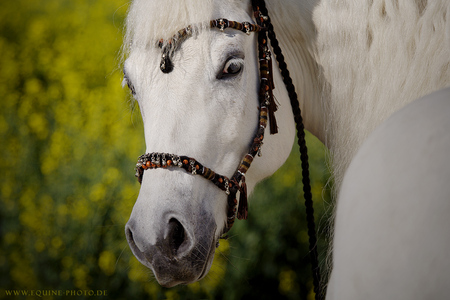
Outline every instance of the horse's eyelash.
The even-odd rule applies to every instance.
[[[123,88],[126,84],[134,97],[136,94],[134,86],[131,81],[128,77],[125,71],[124,72],[124,76],[122,84]]]

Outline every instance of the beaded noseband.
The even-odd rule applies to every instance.
[[[256,155],[261,156],[261,147],[263,143],[265,130],[269,118],[271,135],[278,132],[274,113],[277,108],[272,92],[274,88],[272,72],[271,54],[268,45],[265,23],[268,17],[263,16],[256,5],[254,9],[254,14],[257,24],[252,24],[248,22],[239,22],[222,19],[211,20],[209,24],[210,28],[217,28],[221,31],[230,28],[244,32],[248,35],[252,32],[258,32],[258,46],[260,77],[259,99],[260,109],[258,128],[249,151],[245,156],[231,178],[218,174],[191,157],[165,153],[148,153],[140,156],[136,165],[136,176],[141,184],[144,171],[148,169],[178,167],[193,175],[200,175],[214,184],[226,193],[228,206],[227,219],[227,225],[223,233],[224,234],[230,230],[234,223],[235,218],[242,219],[247,219],[248,214],[247,191],[245,180],[245,175],[253,160]],[[183,40],[192,35],[192,27],[188,26],[176,33],[173,37],[166,41],[160,39],[158,46],[163,49],[160,66],[161,72],[170,73],[173,69],[171,58],[173,52]],[[241,195],[238,203],[236,197],[238,191]]]

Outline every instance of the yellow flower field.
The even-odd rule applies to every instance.
[[[122,88],[121,58],[122,28],[128,5],[125,0],[33,0],[16,0],[0,2],[0,295],[0,299],[14,299],[14,291],[19,291],[22,298],[34,298],[40,293],[45,299],[80,298],[134,299],[219,299],[258,298],[262,295],[290,299],[301,299],[311,291],[304,212],[299,196],[299,164],[296,151],[281,170],[256,191],[250,206],[250,221],[236,223],[229,241],[222,241],[210,274],[203,282],[168,290],[160,287],[149,270],[142,266],[132,255],[125,238],[124,229],[139,191],[133,168],[137,157],[145,151],[142,123],[139,112],[127,90]],[[324,213],[323,199],[329,199],[328,192],[323,192],[323,185],[327,180],[324,148],[309,136],[312,150],[313,192],[317,201],[319,216]],[[326,233],[326,222],[321,221],[321,230]]]

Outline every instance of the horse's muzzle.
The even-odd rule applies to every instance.
[[[149,243],[136,228],[134,220],[130,219],[126,226],[126,238],[133,253],[140,262],[152,270],[159,284],[165,287],[172,287],[179,284],[187,284],[192,283],[201,279],[205,276],[210,267],[213,257],[215,249],[215,241],[214,234],[215,230],[211,230],[210,234],[196,238],[194,233],[185,228],[176,218],[171,218],[161,231],[154,244]]]

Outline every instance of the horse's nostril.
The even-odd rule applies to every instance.
[[[130,226],[127,225],[125,230],[126,238],[130,247],[130,248],[135,256],[139,259],[144,259],[144,255],[142,251],[138,246],[134,237],[133,232]]]
[[[126,230],[126,236],[127,240],[130,245],[135,245],[134,239],[133,238],[133,234],[130,228],[127,225]]]
[[[134,238],[132,229],[128,226],[126,226],[126,238],[132,251],[133,251],[135,255],[137,255],[136,253],[141,251],[137,245],[136,246],[136,242]]]
[[[173,218],[169,220],[169,232],[168,236],[170,248],[174,257],[179,251],[180,247],[183,243],[184,242],[186,237],[184,228],[180,222],[174,218]]]

